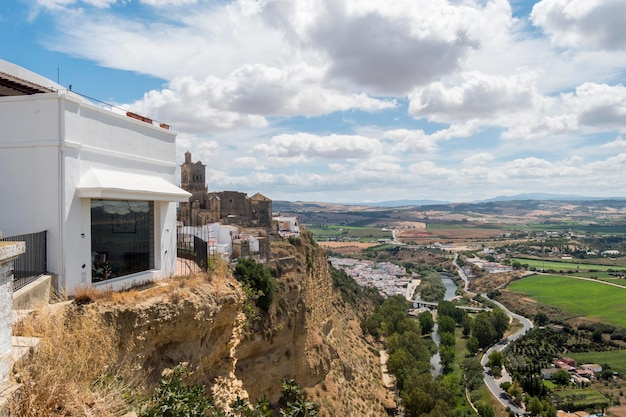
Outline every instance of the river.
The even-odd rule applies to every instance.
[[[455,282],[449,276],[441,274],[440,276],[445,288],[444,300],[450,301],[456,296],[457,286]],[[431,374],[435,377],[440,376],[441,372],[440,354],[437,350],[437,353],[431,357],[430,363],[432,367]],[[437,346],[437,349],[439,349],[440,342],[440,338],[438,332],[438,325],[436,322],[431,333],[433,342],[434,341]],[[419,296],[415,298],[419,301]]]

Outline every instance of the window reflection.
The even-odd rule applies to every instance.
[[[154,213],[153,202],[149,201],[104,200],[92,199],[91,204],[92,283],[144,271],[154,268]]]

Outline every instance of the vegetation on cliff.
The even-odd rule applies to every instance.
[[[213,398],[205,395],[205,387],[201,384],[186,384],[185,379],[191,374],[186,364],[180,364],[173,368],[164,370],[158,385],[148,402],[141,407],[138,417],[271,417],[277,415],[281,417],[314,417],[318,416],[319,407],[308,399],[306,394],[294,380],[285,380],[282,384],[282,395],[278,406],[273,408],[266,399],[262,399],[253,404],[242,398],[235,399],[226,410],[216,405]]]

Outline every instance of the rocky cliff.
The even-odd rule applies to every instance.
[[[129,297],[130,301],[114,300],[90,304],[89,308],[102,313],[118,330],[124,354],[136,356],[144,370],[148,370],[148,382],[154,382],[163,369],[186,361],[192,371],[191,381],[209,385],[217,401],[227,404],[238,396],[252,401],[265,397],[273,402],[278,400],[282,379],[293,378],[321,408],[321,416],[376,416],[385,415],[394,405],[392,397],[382,385],[378,353],[362,339],[357,312],[344,303],[333,288],[329,265],[324,251],[309,241],[299,240],[274,242],[272,249],[279,262],[272,265],[277,277],[278,293],[268,313],[250,311],[240,286],[225,268],[206,277],[177,277]]]

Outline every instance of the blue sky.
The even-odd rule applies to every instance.
[[[626,33],[623,29],[626,4],[623,0],[279,0],[204,1],[200,0],[4,0],[0,8],[0,57],[49,78],[80,93],[127,108],[170,125],[178,132],[177,159],[181,164],[185,150],[207,165],[208,189],[262,193],[275,200],[329,201],[358,203],[400,199],[470,201],[504,195],[541,192],[605,197],[623,196],[626,189],[626,87]]]

